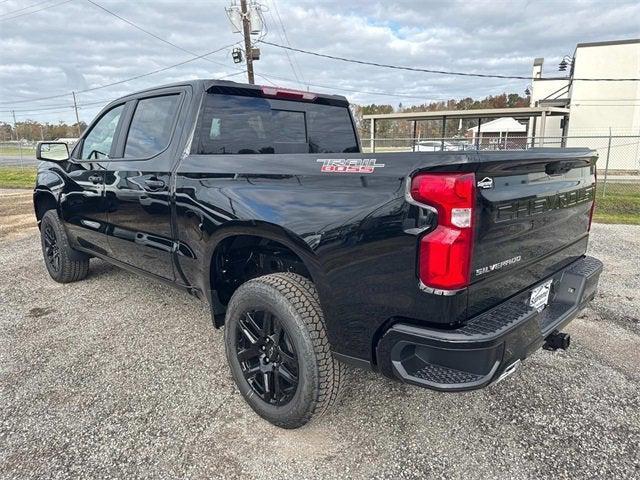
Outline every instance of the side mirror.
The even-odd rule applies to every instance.
[[[67,143],[63,142],[39,142],[36,151],[36,159],[45,161],[60,162],[65,161],[69,159],[69,152]]]

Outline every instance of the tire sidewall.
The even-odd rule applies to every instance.
[[[319,395],[318,390],[319,375],[316,356],[311,339],[301,316],[285,297],[274,287],[258,281],[250,281],[239,288],[232,298],[228,306],[225,324],[225,348],[232,375],[242,395],[255,412],[267,420],[279,426],[290,428],[302,425],[310,418]],[[244,377],[236,352],[237,327],[239,319],[247,312],[253,310],[265,310],[277,317],[288,334],[295,348],[298,359],[298,385],[295,395],[285,406],[275,406],[264,402],[253,390]]]
[[[49,274],[54,280],[59,281],[62,279],[64,262],[66,254],[66,236],[54,210],[48,210],[42,218],[40,231],[42,252],[45,266]],[[51,226],[56,237],[56,241],[60,257],[60,267],[59,271],[54,270],[47,259],[45,244],[45,230],[47,226]]]

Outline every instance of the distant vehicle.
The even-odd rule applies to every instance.
[[[595,153],[587,149],[533,149],[526,151],[461,151],[456,155],[439,151],[442,142],[421,141],[421,152],[363,153],[345,97],[220,81],[199,80],[146,90],[111,102],[94,120],[71,152],[64,142],[41,142],[35,154],[40,161],[34,194],[34,204],[46,269],[55,281],[65,283],[86,278],[92,257],[173,285],[209,303],[214,326],[224,328],[226,354],[232,375],[244,399],[261,416],[279,427],[296,428],[326,411],[335,401],[344,375],[344,363],[370,369],[409,384],[446,392],[480,389],[513,373],[521,362],[541,347],[567,349],[570,337],[560,332],[594,297],[603,263],[586,255],[595,195]],[[73,291],[67,288],[54,291],[73,302]],[[445,141],[445,150],[460,147]]]
[[[78,138],[69,138],[65,137],[63,138],[59,138],[54,141],[59,142],[61,142],[66,143],[69,147],[73,147],[78,141]]]
[[[461,150],[458,146],[452,143],[446,141],[444,142],[437,140],[435,141],[421,141],[416,144],[415,151],[422,152],[450,151]]]

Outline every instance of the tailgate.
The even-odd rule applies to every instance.
[[[586,251],[592,203],[595,196],[595,153],[586,149],[535,149],[524,152],[479,152],[479,166],[475,176],[478,182],[476,230],[468,304],[468,315],[473,316],[491,307],[546,277],[582,256]]]

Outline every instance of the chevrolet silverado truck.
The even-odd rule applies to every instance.
[[[346,364],[371,369],[393,379],[421,387],[450,392],[482,388],[514,372],[518,364],[540,348],[567,348],[570,337],[560,332],[595,295],[602,263],[585,255],[594,205],[596,154],[588,149],[550,148],[515,151],[473,151],[363,153],[345,97],[211,80],[199,80],[146,90],[112,101],[93,121],[70,153],[65,143],[43,142],[36,148],[40,163],[33,197],[46,268],[54,281],[66,283],[86,278],[92,257],[173,285],[209,303],[214,327],[224,327],[225,349],[231,373],[243,397],[258,414],[279,427],[296,428],[326,411],[336,400]]]

